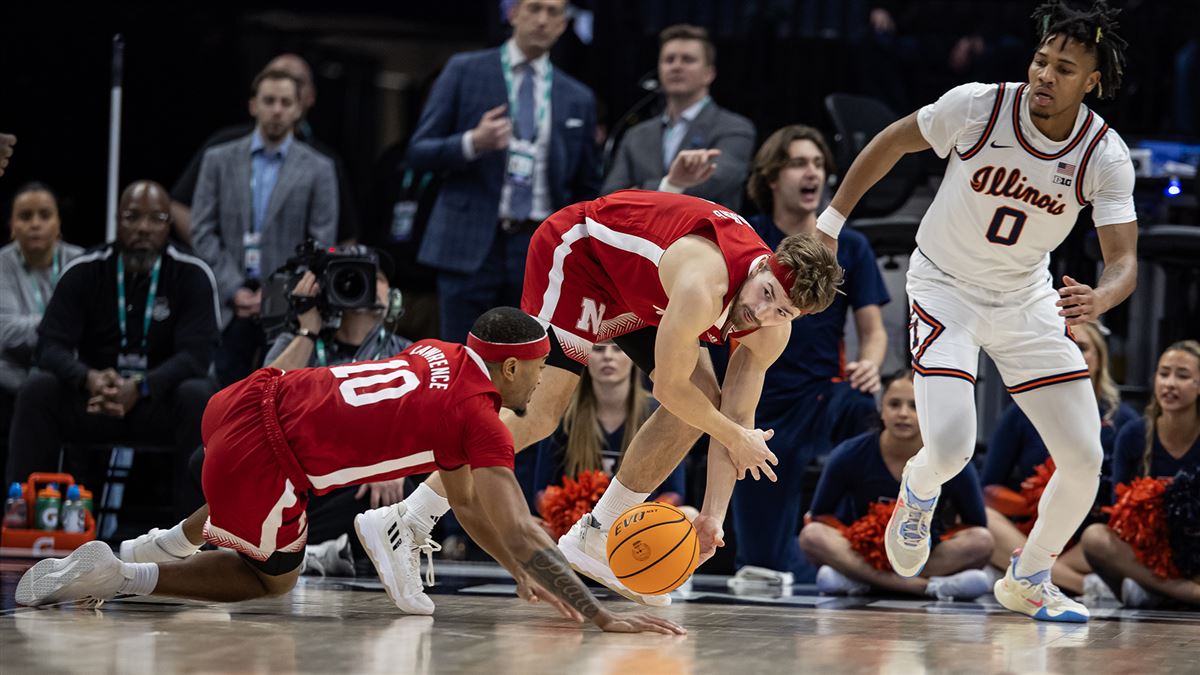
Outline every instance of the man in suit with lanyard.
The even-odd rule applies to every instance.
[[[716,76],[716,51],[704,28],[682,24],[667,27],[660,34],[658,77],[667,105],[660,116],[646,120],[632,127],[622,139],[612,166],[603,183],[602,195],[626,188],[679,192],[713,201],[735,211],[740,210],[743,190],[754,150],[755,128],[749,120],[717,105],[710,96],[710,88]]]
[[[566,0],[519,0],[508,11],[514,37],[498,48],[456,55],[448,63],[433,88],[409,147],[408,159],[413,169],[445,172],[445,181],[432,212],[418,261],[437,269],[442,338],[463,341],[474,319],[492,306],[519,304],[530,235],[542,220],[566,205],[594,197],[599,183],[594,153],[595,102],[590,89],[550,65],[548,52],[566,27]]]

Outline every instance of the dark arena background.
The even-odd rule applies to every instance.
[[[0,672],[771,673],[1193,673],[1200,653],[1200,1],[1134,0],[521,0],[219,2],[0,3],[0,447],[5,507],[0,552]],[[762,257],[797,235],[835,247],[844,280],[820,307],[802,308]],[[716,261],[715,245],[727,262],[699,346],[673,326],[709,310],[670,311],[676,277]],[[632,533],[626,582],[599,583],[622,558],[604,548],[609,526],[640,501],[661,501],[673,535]],[[826,247],[803,249],[797,274],[821,288]],[[638,576],[678,587],[631,602]],[[970,461],[934,478],[937,456],[972,454]],[[735,466],[769,467],[779,480],[747,474],[729,491]],[[943,484],[935,508],[912,485]],[[762,372],[755,354],[782,334]]]

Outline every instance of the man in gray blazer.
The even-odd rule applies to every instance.
[[[667,104],[662,115],[635,125],[622,138],[613,164],[603,184],[602,194],[628,188],[681,192],[713,201],[736,211],[741,207],[743,186],[747,178],[755,140],[755,128],[748,119],[719,107],[711,98],[708,90],[715,78],[715,49],[704,28],[683,24],[668,27],[661,32],[658,76]]]
[[[266,339],[259,319],[263,280],[283,264],[309,236],[322,248],[335,244],[338,215],[337,181],[333,161],[293,138],[292,130],[301,113],[298,100],[299,84],[291,74],[277,70],[265,70],[254,79],[249,107],[257,125],[251,134],[210,148],[203,157],[193,205],[193,242],[196,252],[214,271],[222,307],[222,346],[216,357],[217,375],[223,386],[242,378],[261,364]]]

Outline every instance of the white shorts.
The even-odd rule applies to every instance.
[[[939,269],[919,249],[911,255],[906,287],[910,302],[909,343],[914,371],[922,376],[959,378],[974,384],[980,347],[988,354],[996,365],[1010,394],[1022,393],[1057,383],[1089,378],[1087,366],[1056,304],[1059,296],[1049,280],[1015,291],[997,292],[953,278]]]

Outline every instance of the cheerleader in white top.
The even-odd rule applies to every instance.
[[[1100,422],[1083,357],[1071,337],[1071,326],[1093,320],[1128,297],[1136,285],[1136,216],[1133,202],[1134,172],[1125,143],[1083,100],[1090,92],[1103,99],[1115,95],[1121,81],[1125,43],[1116,33],[1116,11],[1100,0],[1081,12],[1051,0],[1033,13],[1041,37],[1025,83],[964,84],[880,132],[856,159],[817,227],[833,238],[860,198],[906,154],[931,149],[949,160],[944,179],[919,228],[907,278],[911,306],[909,344],[912,354],[918,412],[926,446],[907,464],[886,539],[887,555],[895,571],[904,576],[918,575],[928,558],[930,521],[942,485],[965,468],[977,441],[973,390],[980,348],[994,360],[1008,389],[1039,432],[1058,468],[1042,495],[1037,523],[1023,549],[1014,553],[1007,575],[995,583],[995,595],[1003,606],[1041,620],[1083,622],[1089,618],[1086,607],[1064,596],[1050,580],[1050,567],[1090,509],[1097,491],[1102,457]],[[1068,236],[1081,209],[1090,204],[1105,264],[1095,288],[1065,276],[1057,291],[1048,269],[1049,254]]]

